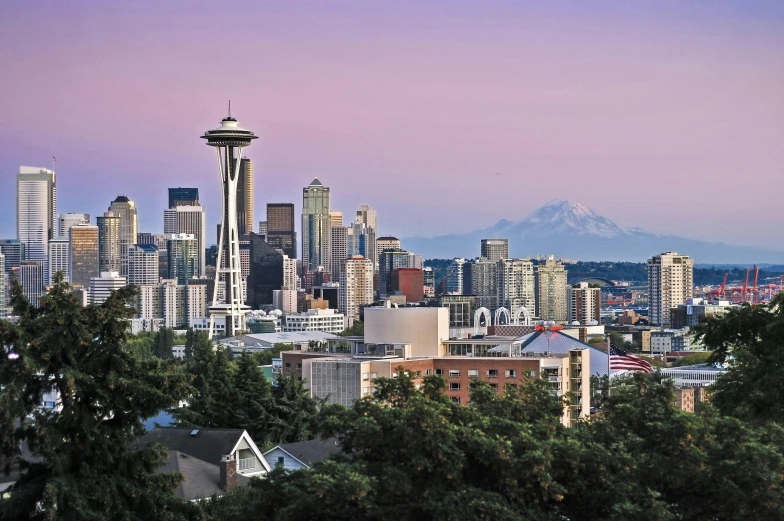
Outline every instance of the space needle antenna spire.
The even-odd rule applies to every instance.
[[[230,99],[228,116],[223,119],[220,127],[206,132],[201,137],[206,140],[208,145],[216,149],[218,168],[223,194],[223,209],[219,235],[216,277],[212,302],[209,308],[210,321],[208,337],[213,338],[215,334],[215,317],[225,318],[225,336],[230,337],[246,330],[246,315],[251,309],[244,303],[239,240],[237,210],[237,192],[242,154],[242,149],[249,146],[253,140],[258,138],[253,132],[239,127],[237,120],[230,115]],[[222,299],[218,299],[219,287],[222,282],[224,287]]]

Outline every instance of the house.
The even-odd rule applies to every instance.
[[[134,445],[138,449],[150,443],[158,443],[166,448],[168,459],[157,471],[161,473],[181,472],[183,479],[174,493],[183,500],[195,500],[221,494],[235,486],[246,486],[251,476],[262,476],[270,470],[269,464],[247,432],[241,429],[211,429],[168,427],[158,427],[142,436]]]
[[[313,440],[279,445],[264,453],[266,460],[277,467],[279,465],[288,470],[293,470],[310,469],[315,464],[330,457],[342,451],[335,437],[325,440]]]

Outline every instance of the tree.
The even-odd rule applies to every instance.
[[[190,360],[193,356],[194,346],[196,342],[199,335],[206,335],[207,333],[202,331],[198,332],[194,332],[192,328],[189,327],[186,332],[185,338],[185,342],[184,355],[185,360]]]
[[[165,360],[169,359],[173,357],[172,349],[174,345],[174,333],[172,329],[163,327],[157,332],[153,340],[152,351],[154,355],[160,359]]]
[[[709,316],[697,329],[697,336],[712,353],[709,362],[725,364],[727,370],[712,387],[712,402],[721,412],[747,421],[764,422],[784,422],[784,403],[781,398],[784,394],[784,364],[781,357],[784,352],[784,293],[780,293],[769,305],[750,306],[746,304],[719,317]]]
[[[18,455],[22,443],[41,461],[30,464],[26,472],[10,490],[10,496],[0,499],[0,520],[21,519],[96,520],[100,519],[145,520],[153,519],[170,520],[183,518],[193,508],[174,497],[173,492],[180,475],[154,473],[166,456],[160,447],[149,446],[133,451],[130,445],[143,430],[141,418],[153,416],[189,394],[188,376],[176,364],[151,358],[139,358],[127,346],[128,320],[134,311],[128,306],[134,295],[134,288],[119,289],[101,306],[83,307],[59,274],[51,291],[41,299],[40,309],[33,308],[24,296],[18,281],[13,284],[12,304],[20,319],[18,323],[0,322],[0,442],[4,455]],[[52,390],[59,392],[60,411],[39,409],[43,394]]]
[[[340,336],[364,336],[364,323],[360,321],[355,320],[352,325],[352,326],[346,329],[338,335]]]

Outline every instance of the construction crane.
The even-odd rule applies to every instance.
[[[752,293],[751,304],[758,304],[758,287],[759,269],[756,264],[753,266],[754,272],[754,280],[753,284]]]

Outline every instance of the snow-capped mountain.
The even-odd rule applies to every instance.
[[[479,253],[480,239],[485,238],[509,238],[510,256],[521,257],[553,254],[560,257],[582,260],[620,260],[641,262],[655,254],[667,251],[675,251],[692,256],[699,263],[748,263],[781,262],[784,258],[784,252],[752,247],[733,246],[720,243],[711,243],[674,236],[656,234],[637,228],[625,228],[606,218],[577,202],[562,200],[553,200],[517,222],[502,220],[491,227],[466,233],[428,238],[402,239],[402,247],[421,255],[425,258],[477,257]]]

